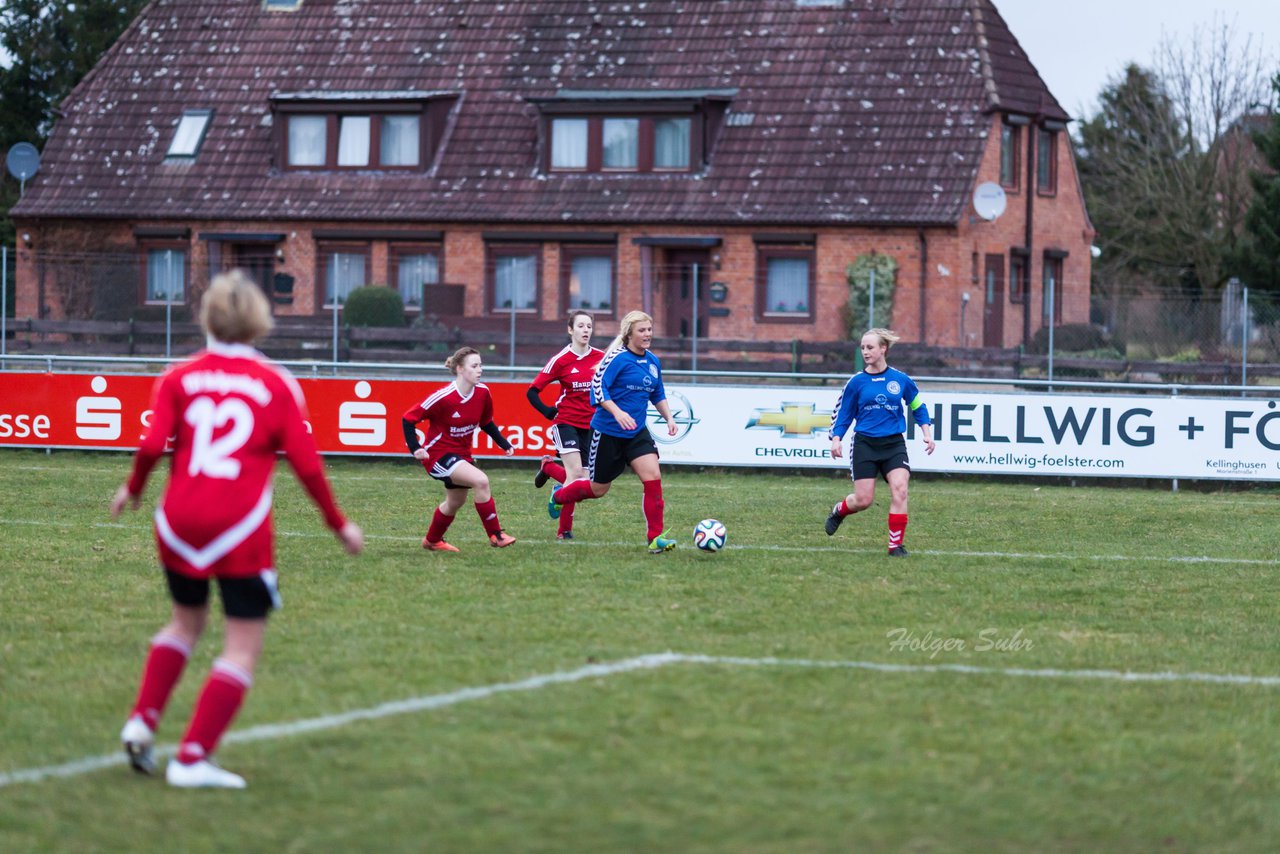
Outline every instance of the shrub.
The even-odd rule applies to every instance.
[[[405,325],[404,305],[399,292],[391,288],[379,285],[367,285],[353,290],[349,295],[344,308],[345,321],[349,326],[369,327],[400,327]]]
[[[1082,353],[1088,351],[1118,351],[1104,327],[1092,324],[1065,324],[1054,328],[1054,352]],[[1046,354],[1048,351],[1049,327],[1042,327],[1034,335],[1028,348],[1029,352],[1037,354]]]

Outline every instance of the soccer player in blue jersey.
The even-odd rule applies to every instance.
[[[596,368],[591,387],[591,403],[597,408],[591,420],[592,437],[587,459],[587,477],[574,481],[554,490],[555,502],[564,505],[601,497],[608,492],[611,484],[629,465],[642,482],[646,539],[650,553],[659,554],[674,549],[676,542],[663,536],[664,506],[658,450],[646,424],[648,407],[651,402],[666,423],[669,437],[677,433],[663,385],[660,361],[650,350],[653,334],[653,319],[643,311],[632,311],[622,318],[617,336]]]
[[[832,419],[831,455],[838,459],[843,455],[843,437],[852,425],[855,433],[850,462],[854,491],[836,504],[825,523],[826,534],[835,534],[845,516],[865,510],[873,503],[877,474],[882,475],[890,487],[891,499],[888,521],[888,555],[895,557],[907,557],[904,541],[908,517],[908,488],[910,468],[904,435],[906,427],[906,411],[910,411],[922,434],[927,455],[935,451],[930,417],[913,380],[902,372],[887,365],[888,349],[900,338],[889,329],[875,328],[865,333],[859,344],[866,368],[849,379],[842,392]]]

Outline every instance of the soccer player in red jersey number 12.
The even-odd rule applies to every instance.
[[[211,757],[248,691],[263,642],[267,613],[280,606],[273,550],[271,481],[278,450],[282,452],[348,553],[357,554],[364,548],[361,528],[346,519],[336,504],[310,431],[302,392],[292,376],[251,346],[272,328],[271,310],[260,288],[239,270],[216,276],[200,302],[200,322],[210,339],[207,349],[164,373],[154,386],[151,425],[137,453],[130,478],[116,492],[109,507],[114,518],[128,505],[137,510],[148,476],[174,437],[169,483],[154,516],[157,545],[173,602],[172,619],[152,640],[136,701],[120,736],[131,765],[141,773],[154,773],[153,736],[167,703],[207,622],[210,579],[217,579],[226,620],[224,647],[199,694],[189,726],[165,772],[168,783],[181,787],[245,788],[245,779],[212,763]]]

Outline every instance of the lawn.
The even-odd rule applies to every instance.
[[[638,482],[627,477],[603,500],[580,506],[574,543],[558,543],[530,465],[487,463],[504,527],[520,540],[507,550],[489,548],[475,513],[465,508],[448,535],[460,554],[425,554],[419,544],[440,489],[411,461],[330,460],[338,499],[369,537],[365,555],[347,558],[287,472],[278,477],[276,526],[285,609],[273,617],[254,687],[217,758],[250,782],[246,792],[172,790],[123,766],[116,741],[150,637],[167,616],[167,595],[156,568],[148,515],[164,478],[153,480],[142,511],[112,523],[105,504],[129,467],[126,455],[0,450],[0,506],[6,555],[0,585],[0,843],[4,851],[973,851],[1272,851],[1280,834],[1280,648],[1275,639],[1280,551],[1273,534],[1280,496],[1275,490],[1204,492],[916,477],[905,561],[885,557],[887,494],[828,539],[821,523],[848,485],[844,476],[669,468],[663,483],[675,552],[651,557],[644,548]],[[163,746],[176,742],[220,638],[214,628],[195,655],[158,734]],[[729,546],[715,555],[691,547],[692,526],[709,515],[728,524]]]

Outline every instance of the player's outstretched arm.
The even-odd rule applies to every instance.
[[[122,484],[113,496],[110,503],[110,514],[113,519],[118,517],[127,504],[131,509],[136,511],[140,507],[141,499],[141,495],[132,495],[129,491],[127,484]]]

